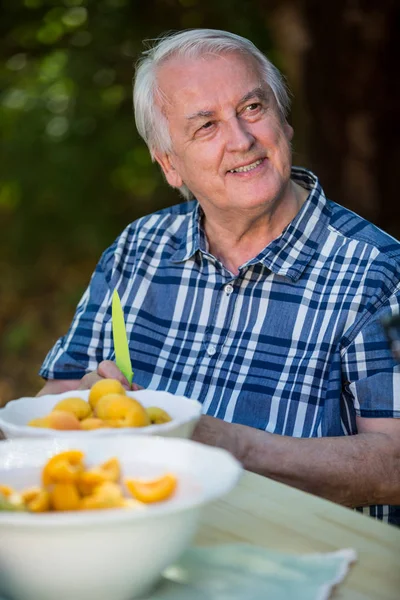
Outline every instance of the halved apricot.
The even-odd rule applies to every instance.
[[[106,482],[111,482],[118,483],[120,476],[120,464],[117,458],[112,458],[98,466],[84,471],[79,475],[78,484],[79,489],[83,496],[90,495],[96,487]]]
[[[14,489],[11,487],[7,485],[0,485],[0,494],[1,494],[6,498],[10,496],[15,493],[16,493]]]
[[[60,511],[78,510],[80,507],[81,498],[76,485],[73,483],[55,483],[50,490],[50,504],[53,510]]]
[[[83,498],[80,503],[80,508],[84,510],[105,509],[123,507],[124,499],[121,488],[117,483],[107,481],[98,486],[94,489],[93,493]]]
[[[127,488],[134,498],[142,502],[147,503],[159,502],[171,497],[175,490],[177,485],[177,478],[172,473],[168,473],[165,475],[154,480],[131,479],[125,479],[124,482]]]
[[[78,478],[79,474],[83,471],[84,467],[83,462],[84,456],[83,452],[76,450],[68,450],[55,455],[45,465],[42,472],[42,480],[44,487],[52,483],[74,483]]]
[[[37,486],[21,491],[21,495],[22,499],[29,511],[34,512],[46,512],[50,510],[50,495],[48,491]]]

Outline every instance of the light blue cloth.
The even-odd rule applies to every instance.
[[[281,553],[245,544],[233,544],[212,547],[192,548],[188,550],[177,564],[171,566],[164,572],[164,576],[157,588],[143,600],[323,600],[327,600],[330,596],[333,586],[341,582],[345,576],[351,563],[356,560],[356,552],[350,548],[331,553],[321,554],[293,555]]]

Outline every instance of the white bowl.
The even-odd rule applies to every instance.
[[[179,482],[176,494],[167,501],[141,509],[116,509],[89,511],[48,513],[0,512],[0,580],[3,586],[2,592],[18,600],[131,600],[147,593],[156,582],[163,570],[177,559],[189,544],[198,527],[201,507],[231,490],[237,482],[242,470],[240,464],[228,452],[191,441],[158,437],[134,437],[121,436],[97,439],[77,437],[68,439],[52,438],[11,440],[0,443],[0,483],[11,485],[18,490],[39,483],[41,470],[46,461],[54,454],[67,449],[81,449],[85,454],[87,465],[96,465],[114,456],[120,460],[123,476],[158,476],[167,470],[176,474]]]
[[[189,438],[202,412],[202,405],[198,401],[175,395],[164,391],[142,390],[135,392],[127,392],[128,396],[134,397],[146,407],[157,406],[167,411],[173,419],[169,423],[158,425],[153,425],[141,428],[123,428],[119,429],[105,428],[88,431],[65,431],[27,426],[27,424],[31,419],[45,417],[61,399],[74,396],[88,401],[89,390],[75,390],[60,394],[46,395],[35,397],[25,397],[8,402],[0,411],[0,429],[8,439],[23,437],[61,437],[82,436],[82,438],[91,437],[102,437],[106,435],[160,435],[170,437]]]

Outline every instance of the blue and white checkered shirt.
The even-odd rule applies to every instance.
[[[399,312],[400,286],[400,243],[352,212],[326,199],[316,177],[305,169],[293,168],[292,178],[309,191],[309,197],[293,221],[257,256],[243,265],[235,277],[209,252],[201,225],[202,211],[196,201],[181,204],[142,218],[129,225],[102,257],[80,302],[69,332],[57,342],[46,358],[40,372],[45,379],[76,379],[95,369],[102,360],[114,358],[111,328],[111,298],[114,288],[118,289],[124,309],[136,382],[145,388],[160,389],[197,399],[203,404],[205,414],[286,436],[313,437],[351,435],[357,432],[355,417],[400,417],[400,372],[389,349],[380,321],[383,316]],[[400,507],[374,506],[363,510],[374,516],[400,524]]]

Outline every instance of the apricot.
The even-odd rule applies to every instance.
[[[78,510],[80,506],[81,498],[76,485],[73,483],[57,483],[50,489],[50,504],[53,510],[60,511]]]
[[[115,379],[106,378],[98,381],[91,387],[89,394],[89,403],[93,410],[95,410],[98,402],[103,396],[110,394],[117,393],[115,394],[125,395],[125,389],[119,381]]]
[[[144,503],[152,503],[165,500],[174,494],[177,484],[177,478],[172,474],[167,472],[167,474],[159,478],[153,480],[131,479],[125,479],[124,482],[127,488],[134,498]]]
[[[46,417],[38,418],[33,419],[28,422],[28,426],[46,428],[50,428],[50,424],[49,419],[46,415]]]
[[[75,482],[79,477],[79,475],[84,469],[83,461],[84,455],[80,450],[69,450],[55,455],[47,462],[42,471],[42,481],[44,486],[54,483],[66,482],[71,483]]]
[[[167,412],[161,408],[153,406],[145,408],[147,413],[151,424],[161,424],[169,422],[172,420],[171,416]]]
[[[107,425],[103,420],[96,417],[90,417],[80,421],[81,429],[86,431],[87,430],[92,430],[106,427]]]
[[[16,493],[14,489],[11,487],[7,485],[0,485],[0,494],[1,494],[6,498],[7,498],[13,494]]]
[[[50,429],[62,430],[77,430],[81,429],[79,421],[76,416],[67,411],[53,410],[47,417],[49,424]]]
[[[93,493],[81,499],[80,506],[81,510],[105,509],[122,507],[125,500],[123,496],[121,487],[116,483],[107,481],[96,487]]]
[[[96,412],[98,417],[106,421],[107,425],[113,427],[141,427],[149,425],[150,421],[145,408],[136,400],[125,395],[117,394],[109,394],[101,398],[98,402],[96,408]]]
[[[119,481],[121,469],[120,468],[120,464],[117,458],[112,458],[98,466],[84,471],[79,475],[78,482],[79,491],[80,491],[82,495],[90,495],[96,487],[108,481],[116,483]]]
[[[65,411],[72,414],[80,421],[91,416],[92,412],[91,405],[80,397],[68,397],[60,401],[54,406],[53,411],[57,410],[61,411]]]
[[[144,503],[139,501],[132,498],[125,498],[124,496],[121,506],[122,508],[137,509],[142,509],[146,507]]]
[[[46,490],[36,486],[22,491],[21,494],[22,499],[29,511],[34,512],[46,512],[50,510],[50,493]]]

